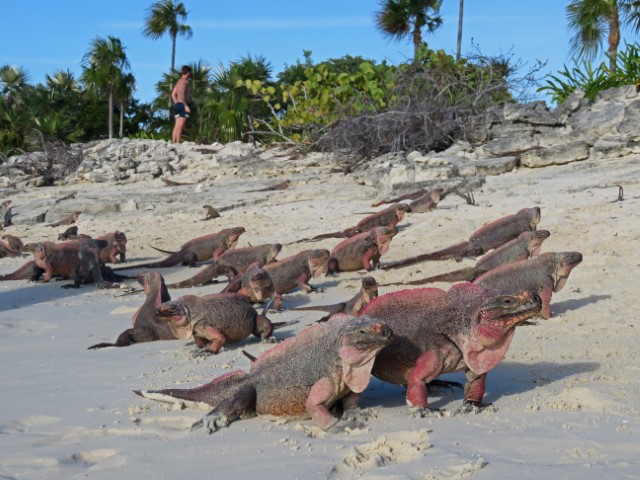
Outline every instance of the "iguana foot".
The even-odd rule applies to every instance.
[[[445,416],[447,412],[443,409],[434,409],[427,407],[426,408],[422,407],[414,407],[410,409],[411,415],[415,418],[439,418]]]
[[[232,422],[227,415],[211,412],[204,417],[200,420],[196,422],[192,425],[191,430],[192,431],[196,430],[202,427],[206,429],[209,434],[211,434],[215,432],[221,428],[226,427]]]
[[[475,401],[463,400],[463,406],[459,408],[456,412],[456,414],[470,414],[468,413],[478,414],[491,406],[490,410],[497,411],[497,407],[492,407],[493,403],[486,403]]]

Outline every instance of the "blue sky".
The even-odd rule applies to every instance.
[[[348,54],[396,64],[411,59],[413,52],[410,42],[388,42],[374,27],[373,15],[379,4],[378,0],[325,0],[321,2],[278,0],[269,2],[250,0],[232,2],[216,0],[182,0],[189,12],[186,23],[194,29],[192,39],[177,38],[176,65],[202,60],[215,67],[251,54],[264,56],[272,65],[275,73],[303,58],[303,49],[311,50],[315,62]],[[78,76],[81,71],[80,62],[92,39],[111,35],[121,39],[137,81],[136,97],[146,102],[155,96],[155,84],[170,67],[171,42],[167,35],[158,41],[142,36],[145,14],[152,0],[130,0],[89,1],[83,0],[23,0],[16,2],[3,2],[2,10],[4,21],[0,33],[0,63],[20,66],[28,72],[32,83],[44,82],[45,74],[68,68]],[[565,10],[567,1],[557,0],[465,0],[462,53],[472,53],[475,43],[486,56],[512,52],[515,58],[533,65],[537,59],[548,62],[544,72],[555,72],[571,62],[568,54],[570,34],[567,29]],[[424,36],[430,47],[455,54],[459,1],[444,0],[441,12],[445,24],[433,35]],[[638,38],[624,37],[631,43]]]

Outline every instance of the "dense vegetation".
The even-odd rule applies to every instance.
[[[424,151],[446,148],[457,138],[464,138],[474,117],[489,106],[517,101],[517,87],[530,87],[540,63],[522,73],[522,66],[507,56],[492,59],[481,55],[455,58],[441,51],[430,50],[422,40],[422,28],[432,35],[443,22],[439,14],[441,0],[381,0],[376,17],[380,33],[397,40],[408,40],[414,43],[415,55],[412,61],[395,66],[351,55],[316,63],[308,50],[302,59],[275,75],[266,58],[246,56],[214,70],[203,60],[191,64],[193,97],[192,113],[183,138],[200,143],[242,141],[289,142],[308,149],[347,150],[366,157],[390,151],[417,149]],[[170,90],[180,76],[174,67],[176,37],[192,35],[191,27],[183,23],[188,15],[184,5],[173,0],[159,0],[148,8],[144,34],[154,39],[166,34],[172,39],[171,67],[156,84],[157,97],[150,103],[142,103],[134,98],[135,77],[131,74],[125,46],[115,37],[92,39],[82,60],[83,73],[77,78],[69,71],[55,71],[43,83],[31,84],[24,69],[8,65],[0,66],[0,158],[24,151],[40,150],[57,143],[83,142],[114,137],[169,139],[173,122],[170,115]],[[552,75],[540,90],[550,94],[555,101],[561,102],[577,88],[584,90],[590,99],[605,88],[639,82],[640,65],[638,44],[628,45],[619,53],[609,34],[608,62],[594,68],[586,57],[581,65]],[[569,26],[577,33],[573,43],[578,55],[592,54],[601,44],[606,28],[594,32],[594,26],[616,27],[614,13],[638,31],[638,12],[632,1],[573,0],[568,7]],[[602,9],[614,3],[619,9]]]

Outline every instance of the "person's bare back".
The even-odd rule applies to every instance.
[[[189,105],[191,98],[191,91],[189,81],[191,71],[190,67],[184,65],[181,70],[182,74],[172,91],[171,95],[174,105],[175,120],[176,122],[172,134],[172,143],[180,143],[181,138],[184,127],[191,111]]]

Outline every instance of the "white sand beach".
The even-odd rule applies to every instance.
[[[464,399],[461,390],[438,390],[430,404],[447,412],[442,417],[415,418],[406,405],[404,388],[372,379],[360,402],[368,418],[365,429],[338,434],[323,432],[309,420],[285,423],[258,417],[236,422],[212,435],[189,427],[206,412],[179,408],[138,397],[132,390],[197,386],[231,370],[250,368],[243,348],[256,356],[274,345],[251,337],[238,344],[226,345],[218,355],[203,354],[193,343],[179,340],[138,344],[123,348],[87,349],[91,344],[114,341],[131,323],[132,313],[143,303],[143,294],[123,296],[116,290],[98,290],[92,284],[64,291],[61,280],[37,284],[25,281],[0,281],[0,479],[214,478],[219,479],[459,479],[607,479],[640,478],[640,328],[637,296],[640,283],[640,155],[596,161],[590,160],[539,169],[523,169],[488,178],[475,193],[476,207],[453,195],[447,196],[433,212],[407,215],[382,264],[461,242],[483,224],[526,207],[540,206],[543,218],[539,226],[552,232],[541,251],[580,251],[585,260],[573,270],[565,288],[552,297],[553,318],[518,328],[505,360],[488,374],[485,401],[494,404],[478,414],[455,414]],[[168,187],[159,179],[127,184],[86,183],[3,193],[17,206],[52,201],[76,189],[78,194],[68,208],[82,210],[83,201],[136,202],[136,211],[83,212],[78,223],[80,232],[95,236],[118,229],[128,236],[128,263],[164,258],[149,245],[173,251],[193,237],[234,226],[246,227],[237,246],[290,241],[353,226],[385,193],[317,163],[283,156],[271,158],[269,168],[238,169],[236,176],[201,170],[188,173],[198,184]],[[313,279],[310,283],[323,291],[309,294],[298,291],[284,296],[284,311],[268,313],[273,322],[299,320],[298,324],[275,332],[276,339],[287,338],[316,321],[323,313],[286,311],[295,306],[337,303],[355,295],[365,271]],[[474,260],[427,262],[397,270],[371,272],[379,283],[410,280],[474,264]],[[11,226],[5,231],[28,241],[55,240],[65,227],[51,228],[41,224]],[[331,250],[340,239],[325,239],[319,242],[285,245],[278,259],[314,245]],[[191,277],[197,269],[177,267],[160,269],[168,283]],[[170,292],[172,296],[220,292],[224,283]],[[13,271],[29,258],[0,258],[0,275]],[[203,204],[224,207],[219,218],[204,222]],[[287,190],[245,193],[287,179],[292,181]],[[624,186],[624,201],[616,202],[619,184]],[[404,288],[381,286],[380,295]],[[463,373],[443,377],[464,383]],[[432,286],[448,289],[450,284],[439,283]]]

